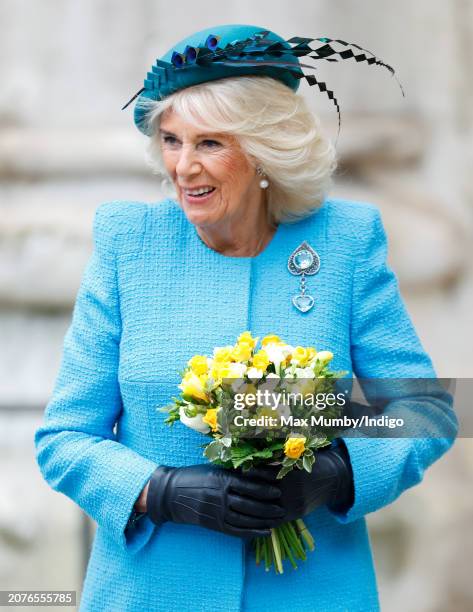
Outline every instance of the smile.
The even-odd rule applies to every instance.
[[[197,189],[182,189],[183,194],[185,198],[189,203],[202,202],[206,201],[211,198],[216,189],[213,187],[208,186]]]
[[[202,195],[206,193],[208,193],[214,190],[215,188],[211,186],[205,186],[200,188],[194,189],[183,189],[187,195],[198,196],[198,195]]]

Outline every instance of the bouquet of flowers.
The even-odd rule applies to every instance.
[[[329,431],[309,425],[312,415],[320,415],[321,409],[328,418],[339,414],[339,407],[332,401],[329,406],[319,399],[333,394],[335,380],[347,373],[330,371],[329,365],[334,355],[329,351],[316,351],[314,347],[291,346],[275,335],[264,336],[258,349],[259,339],[245,330],[234,345],[214,348],[212,357],[194,354],[183,371],[179,397],[174,397],[171,405],[158,409],[168,412],[166,423],[171,426],[177,421],[207,436],[210,440],[203,444],[203,455],[211,462],[230,469],[248,470],[264,465],[279,466],[277,478],[283,478],[291,469],[304,469],[310,473],[316,459],[317,449],[329,445],[333,436]],[[271,536],[254,538],[254,547],[257,565],[263,560],[267,572],[273,566],[277,573],[283,573],[283,560],[288,559],[293,568],[297,568],[296,559],[307,560],[306,550],[314,550],[314,540],[301,518],[271,529]]]

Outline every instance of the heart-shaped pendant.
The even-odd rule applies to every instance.
[[[313,307],[314,303],[314,299],[312,296],[305,294],[300,294],[293,297],[292,300],[293,305],[300,311],[304,313],[309,311]]]
[[[306,276],[311,276],[317,273],[320,267],[320,258],[318,254],[312,246],[307,241],[303,241],[290,255],[288,261],[287,266],[290,273],[300,277],[300,294],[293,297],[292,300],[293,305],[302,313],[308,312],[314,306],[314,298],[310,295],[306,293]]]

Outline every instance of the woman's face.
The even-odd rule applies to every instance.
[[[229,221],[233,222],[251,219],[251,214],[264,202],[263,195],[255,169],[248,161],[235,137],[227,134],[206,133],[183,120],[180,116],[171,109],[167,109],[161,117],[159,133],[162,155],[166,169],[175,186],[180,205],[190,222],[203,227]],[[210,191],[201,195],[196,194],[196,190]]]

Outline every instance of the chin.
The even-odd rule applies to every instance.
[[[211,225],[220,220],[221,215],[217,214],[217,212],[214,208],[210,209],[210,206],[208,210],[203,206],[199,208],[195,206],[180,202],[181,207],[187,218],[191,223],[195,225],[202,226]]]

